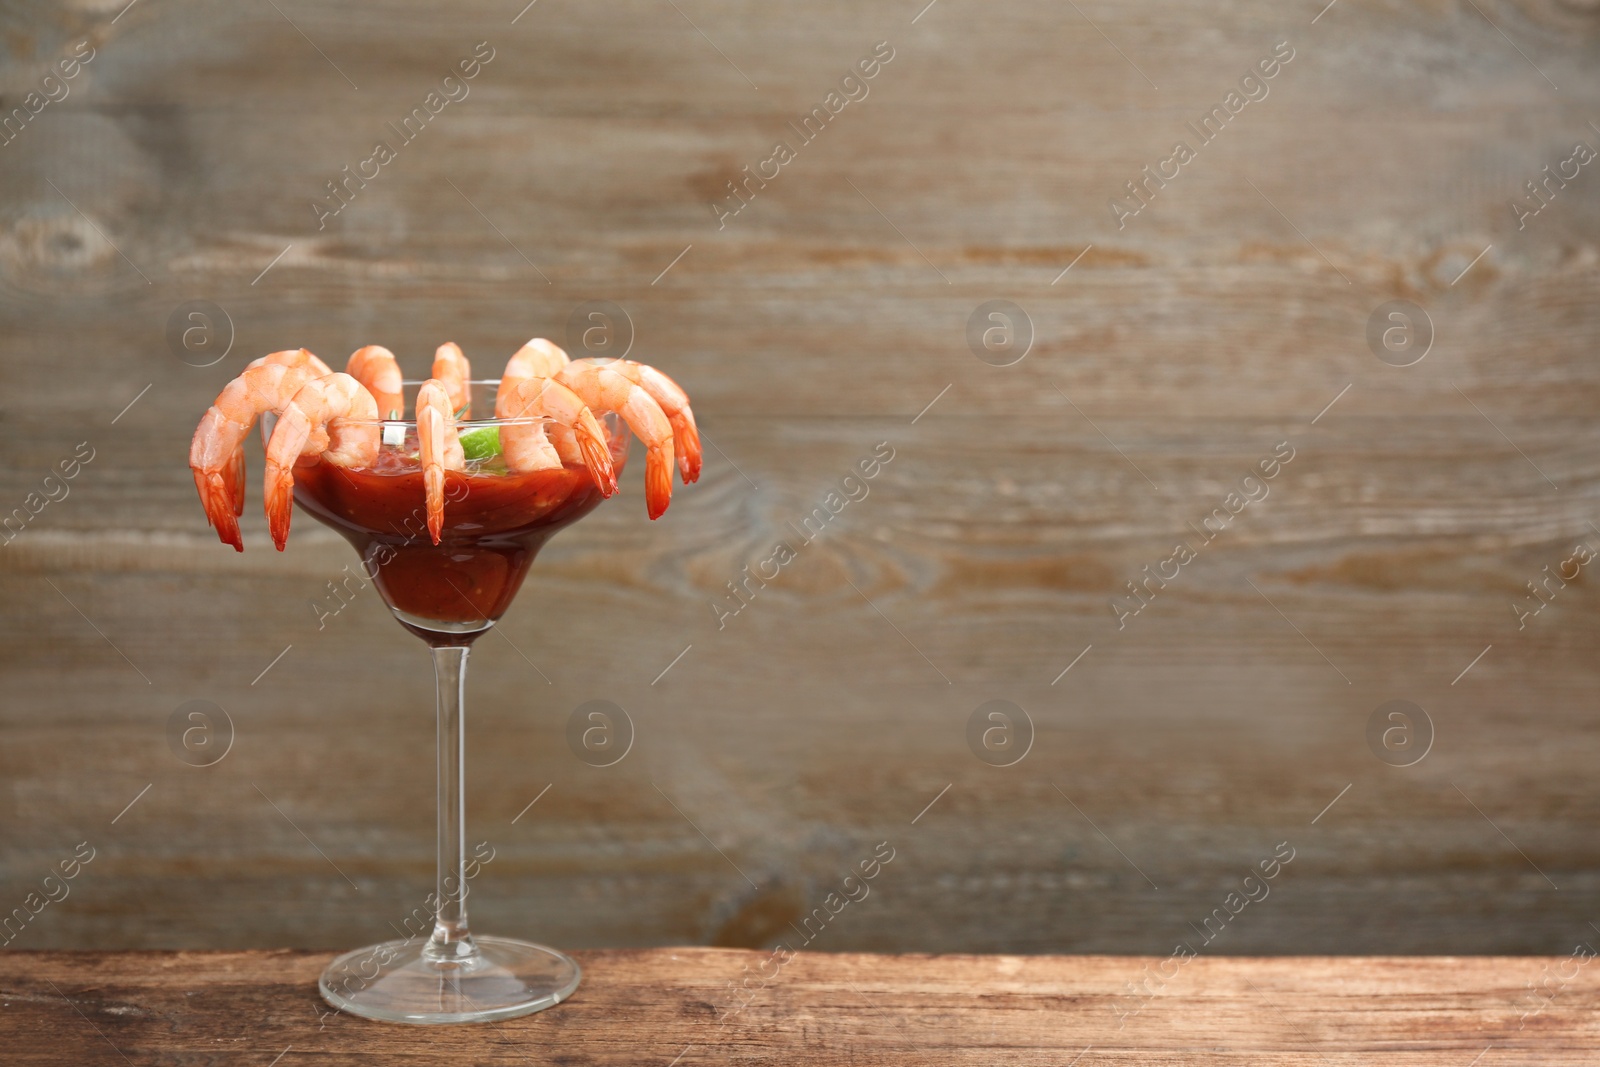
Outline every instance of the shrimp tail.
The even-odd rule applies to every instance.
[[[602,432],[598,434],[598,423],[593,428],[582,425],[575,428],[575,436],[586,467],[603,497],[610,497],[618,491],[617,481],[610,451]]]
[[[677,460],[683,484],[691,484],[698,480],[702,466],[702,453],[700,437],[693,415],[686,406],[670,418],[675,434],[675,443],[682,448]]]
[[[216,529],[221,541],[232,546],[240,553],[244,550],[234,502],[243,498],[233,496],[222,472],[213,471],[208,472],[196,469],[194,473],[195,484],[210,524]]]
[[[293,476],[291,468],[280,466],[269,461],[265,479],[264,491],[265,509],[271,535],[277,549],[283,552],[289,534],[293,509]]]
[[[444,505],[445,471],[443,465],[426,465],[423,470],[426,499],[427,524],[432,543],[437,546],[440,542],[444,518]]]
[[[245,455],[242,448],[238,448],[232,453],[226,469],[225,480],[227,489],[233,502],[234,513],[236,517],[242,515],[245,503],[246,479]]]
[[[647,450],[645,482],[647,510],[650,519],[657,519],[667,510],[671,496],[673,462],[670,448],[652,449]]]

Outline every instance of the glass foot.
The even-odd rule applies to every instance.
[[[435,960],[424,954],[431,944],[426,940],[392,941],[349,952],[335,959],[322,975],[318,985],[324,1001],[349,1014],[385,1021],[424,1024],[484,1022],[531,1014],[562,1002],[577,988],[582,973],[577,963],[560,951],[527,942],[487,936],[474,938],[475,952],[451,960]]]

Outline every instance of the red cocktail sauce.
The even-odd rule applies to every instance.
[[[588,471],[573,467],[533,472],[446,471],[444,526],[437,546],[428,535],[423,476],[415,462],[385,450],[375,468],[346,469],[315,459],[296,465],[294,495],[299,506],[343,535],[361,555],[364,569],[405,627],[433,644],[467,644],[508,609],[539,549],[551,535],[590,512],[602,499]],[[613,461],[619,475],[627,455],[613,447]]]

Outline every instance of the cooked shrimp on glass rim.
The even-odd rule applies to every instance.
[[[670,377],[648,365],[626,360],[571,359],[557,344],[535,337],[511,356],[499,381],[474,382],[466,353],[453,341],[437,346],[427,380],[406,381],[394,353],[378,344],[354,350],[342,372],[336,372],[306,348],[283,350],[254,361],[225,387],[199,423],[191,443],[190,464],[204,511],[222,542],[244,551],[238,520],[246,500],[244,442],[259,419],[270,414],[276,419],[266,444],[265,511],[276,548],[285,548],[293,510],[295,467],[320,463],[353,471],[420,472],[429,537],[436,546],[446,534],[447,471],[470,477],[566,470],[580,472],[603,498],[619,491],[605,416],[616,416],[646,446],[646,513],[654,520],[668,510],[674,466],[684,485],[698,480],[702,461],[700,435],[686,394]],[[471,420],[472,384],[495,386],[493,419]],[[416,386],[410,411],[405,400],[409,386]]]

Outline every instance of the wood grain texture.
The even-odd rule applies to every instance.
[[[424,654],[366,590],[320,628],[313,606],[352,556],[303,516],[280,556],[252,506],[242,556],[215,543],[183,462],[198,415],[248,358],[301,343],[336,361],[360,343],[387,343],[412,370],[449,338],[486,367],[535,333],[559,338],[580,302],[613,300],[635,325],[635,351],[685,384],[710,442],[705,477],[649,524],[634,462],[621,497],[551,543],[501,629],[478,644],[469,689],[470,832],[497,849],[473,895],[477,928],[574,947],[773,944],[883,840],[899,851],[872,914],[829,929],[825,951],[1167,952],[1282,841],[1298,851],[1283,880],[1209,949],[1235,953],[1565,953],[1594,934],[1599,606],[1586,568],[1519,630],[1528,584],[1600,537],[1599,174],[1587,166],[1520,230],[1510,202],[1582,140],[1600,146],[1596,8],[1563,2],[1108,3],[762,4],[733,0],[437,5],[401,0],[351,7],[78,2],[11,6],[0,24],[6,114],[82,39],[96,57],[0,154],[0,517],[86,440],[96,457],[0,551],[0,915],[84,840],[98,851],[69,896],[30,920],[9,948],[318,948],[379,939],[431,883],[431,684]],[[1283,40],[1296,57],[1122,229],[1106,204]],[[723,229],[709,205],[885,39],[895,59]],[[482,40],[496,58],[323,229],[310,206]],[[1122,629],[1110,607],[1283,441],[1296,451],[1277,479]],[[717,604],[881,441],[896,457],[799,557],[719,629]],[[617,766],[588,767],[567,746],[568,715],[598,697],[627,709],[637,740]],[[1425,306],[1437,337],[1421,363],[1397,369],[1368,350],[1368,317],[1391,298]],[[1435,744],[1415,767],[1386,766],[1367,747],[1368,717],[1395,698],[1427,709]],[[995,698],[1026,709],[1036,737],[1015,767],[986,766],[967,747],[968,717]],[[968,317],[993,298],[1020,304],[1036,333],[1026,359],[989,367],[967,348]],[[215,767],[187,767],[168,747],[169,717],[196,698],[227,709],[235,743]],[[168,316],[198,298],[224,307],[235,335],[226,359],[197,369],[168,350]]]
[[[17,953],[0,965],[0,1029],[11,1063],[206,1064],[315,1056],[318,1063],[559,1063],[592,1064],[771,1062],[810,1064],[1154,1064],[1181,1067],[1243,1062],[1274,1065],[1375,1062],[1456,1067],[1478,1057],[1501,1064],[1555,1065],[1591,1062],[1600,992],[1590,971],[1560,958],[1245,958],[1192,960],[1137,1012],[1124,987],[1160,961],[1138,957],[898,956],[800,953],[765,983],[730,1002],[727,988],[768,959],[765,953],[689,948],[580,953],[584,982],[571,1000],[537,1015],[480,1026],[422,1027],[385,1024],[334,1014],[318,1000],[315,982],[327,957],[303,952]],[[1523,981],[1546,967],[1576,975],[1542,1011],[1525,1015],[1518,1001]]]

